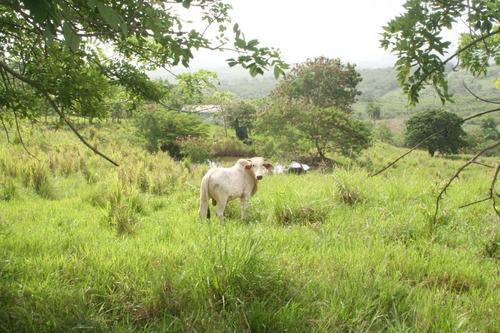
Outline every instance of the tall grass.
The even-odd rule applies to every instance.
[[[303,175],[268,175],[259,184],[259,190],[250,202],[247,221],[240,221],[238,201],[229,203],[226,222],[198,220],[197,213],[200,181],[209,166],[175,162],[166,154],[147,154],[132,142],[119,139],[125,130],[93,128],[92,139],[122,164],[119,168],[113,167],[88,151],[62,129],[52,138],[44,132],[33,132],[27,143],[43,143],[29,146],[41,162],[29,158],[19,145],[0,145],[0,331],[133,331],[328,332],[373,331],[413,332],[418,331],[499,332],[498,311],[499,221],[488,203],[459,208],[464,204],[484,197],[489,188],[488,174],[479,166],[472,166],[448,191],[442,203],[437,225],[433,226],[432,218],[436,193],[462,162],[456,159],[428,158],[425,152],[416,152],[380,176],[370,177],[371,173],[402,151],[386,145],[376,145],[354,161],[344,161],[343,166],[326,173],[313,172]],[[45,148],[53,146],[59,150],[58,155]]]
[[[9,178],[7,178],[0,176],[0,200],[4,200],[8,201],[14,198],[16,194],[16,186],[13,180]]]

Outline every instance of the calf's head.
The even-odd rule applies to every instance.
[[[267,160],[261,157],[253,157],[253,158],[246,160],[239,160],[238,162],[242,165],[243,165],[246,171],[251,172],[256,180],[261,180],[266,170],[270,171],[274,170],[274,168],[271,164],[264,162]]]

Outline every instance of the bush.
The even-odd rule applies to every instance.
[[[484,132],[485,131],[473,130],[472,131],[468,131],[466,139],[467,141],[467,147],[465,150],[466,153],[474,154],[480,151],[485,148],[493,146],[498,140],[488,139]],[[496,156],[500,156],[500,146],[490,150],[485,151],[482,155],[483,157]]]
[[[443,154],[458,154],[458,149],[466,146],[466,142],[463,138],[466,134],[461,127],[463,119],[455,114],[441,109],[430,109],[414,115],[407,122],[406,143],[408,147],[412,147],[418,144],[425,139],[438,132],[447,128],[444,132],[426,141],[421,147],[427,150],[432,157],[438,151]],[[452,124],[458,124],[455,126]]]
[[[132,234],[136,225],[139,221],[138,215],[145,212],[145,201],[138,191],[135,189],[129,181],[127,173],[124,169],[120,169],[118,176],[118,179],[113,182],[105,195],[105,206],[103,206],[105,217],[110,226],[116,229],[119,234]]]
[[[213,157],[221,157],[225,156],[240,157],[248,157],[256,155],[256,147],[253,145],[247,145],[237,139],[233,137],[233,138],[224,139],[217,142],[216,143],[213,148]]]
[[[334,176],[336,180],[336,187],[335,196],[338,202],[352,206],[358,202],[362,198],[361,191],[359,183],[359,179],[350,172],[339,170]]]
[[[54,198],[55,196],[53,186],[49,179],[50,172],[49,168],[45,162],[41,161],[31,161],[24,167],[22,178],[25,186],[34,190],[38,194],[42,197],[47,198]]]
[[[205,162],[212,154],[212,145],[210,141],[201,138],[188,135],[187,137],[177,138],[176,140],[176,144],[179,148],[181,155],[186,158],[192,163],[201,163]]]
[[[394,133],[390,127],[388,126],[387,122],[381,122],[383,123],[378,123],[376,127],[375,128],[375,137],[379,140],[386,143],[393,143],[394,137]]]
[[[151,152],[155,152],[159,150],[168,152],[174,158],[179,159],[183,157],[176,139],[190,136],[202,138],[207,136],[208,126],[202,122],[203,118],[190,114],[159,109],[153,104],[145,107],[134,120],[136,126],[138,130],[138,135],[144,139],[146,144],[146,148]]]

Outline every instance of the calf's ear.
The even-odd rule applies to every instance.
[[[250,170],[252,167],[252,160],[248,159],[247,162],[249,164],[245,165],[245,169],[248,170]]]
[[[249,163],[251,166],[251,164],[248,160],[244,159],[240,159],[236,162],[243,167],[246,167]]]
[[[273,165],[272,165],[268,163],[266,164],[264,164],[264,166],[267,170],[271,171],[275,170],[274,169]]]

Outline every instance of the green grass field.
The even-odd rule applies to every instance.
[[[500,332],[499,221],[489,201],[464,208],[459,206],[487,197],[493,170],[474,164],[451,186],[442,202],[437,221],[433,222],[435,199],[441,188],[467,157],[431,158],[424,152],[415,152],[378,177],[368,176],[405,151],[388,145],[376,144],[355,161],[345,161],[342,166],[324,173],[312,172],[305,175],[269,175],[259,183],[259,190],[250,202],[247,222],[239,219],[239,202],[232,202],[226,211],[226,222],[200,220],[197,215],[200,180],[209,167],[174,162],[165,154],[148,154],[138,147],[125,127],[110,126],[98,129],[92,127],[82,130],[93,143],[121,164],[118,168],[96,156],[65,131],[26,129],[24,139],[28,148],[41,162],[28,156],[19,142],[8,144],[4,135],[0,139],[0,332],[140,331],[223,332],[349,332],[369,331],[418,332]],[[495,164],[495,159],[483,159],[484,163]]]

